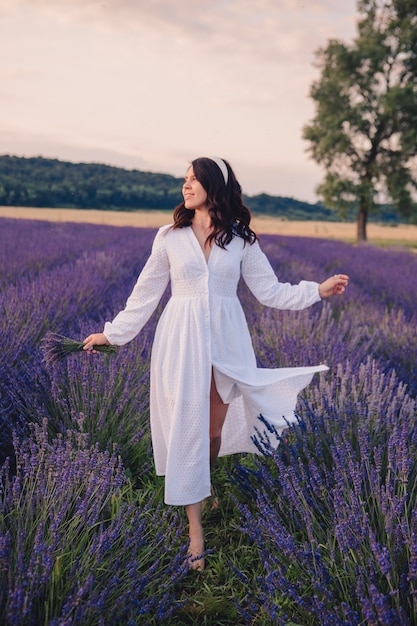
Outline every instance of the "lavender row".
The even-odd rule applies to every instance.
[[[348,300],[377,303],[386,309],[401,308],[408,317],[415,317],[415,296],[417,288],[417,256],[407,251],[403,251],[365,246],[358,247],[338,241],[296,237],[279,237],[264,234],[262,240],[264,249],[272,259],[277,273],[281,275],[284,267],[287,280],[305,279],[321,280],[332,274],[347,273],[351,279]]]
[[[103,225],[93,225],[26,220],[17,220],[0,218],[0,287],[18,283],[24,276],[32,279],[42,273],[76,259],[82,259],[97,251],[109,254],[118,254],[121,249],[132,254],[128,257],[124,257],[123,261],[130,259],[129,264],[133,272],[139,271],[141,264],[140,256],[142,251],[146,255],[150,249],[152,235],[155,231],[151,229],[116,228],[112,230]]]
[[[0,338],[2,349],[0,356],[0,427],[2,434],[0,441],[0,457],[4,458],[11,451],[11,426],[24,434],[28,421],[41,419],[48,415],[49,390],[49,373],[42,363],[40,340],[49,329],[82,339],[85,335],[101,326],[105,317],[110,317],[115,309],[121,306],[149,252],[154,231],[141,231],[137,229],[115,229],[87,226],[81,230],[78,224],[54,224],[7,220],[2,223],[1,239],[15,242],[14,247],[10,245],[7,258],[11,267],[18,266],[18,261],[23,258],[23,269],[26,269],[25,260],[31,267],[38,268],[47,260],[45,269],[27,274],[23,271],[4,287],[0,295]],[[36,227],[39,238],[26,247],[26,237],[30,229],[27,225]]]
[[[411,623],[415,617],[413,596],[415,550],[412,534],[415,522],[411,515],[415,492],[415,403],[407,391],[415,395],[416,318],[409,303],[409,288],[414,288],[416,259],[410,254],[375,250],[316,240],[262,236],[262,244],[281,280],[320,279],[337,272],[348,272],[352,279],[346,298],[318,304],[304,312],[278,312],[260,307],[242,284],[240,292],[260,364],[269,367],[327,363],[331,372],[315,379],[300,403],[301,428],[291,430],[278,455],[272,454],[266,442],[259,442],[263,453],[249,472],[245,462],[236,469],[240,487],[241,527],[257,547],[266,571],[258,588],[247,582],[254,594],[250,604],[239,607],[244,619],[284,620],[286,611],[291,611],[288,621],[313,624],[321,610],[324,624],[338,623],[355,624],[358,616],[371,623]],[[3,263],[9,276],[1,296],[0,334],[2,345],[0,360],[0,454],[12,453],[11,429],[17,430],[14,448],[25,450],[27,464],[39,462],[40,442],[27,434],[30,422],[47,423],[49,433],[73,452],[76,429],[90,438],[100,454],[118,455],[134,486],[141,487],[152,480],[147,400],[150,346],[159,310],[136,340],[120,350],[116,356],[90,359],[87,354],[76,355],[49,369],[43,364],[40,340],[47,329],[78,338],[96,330],[123,305],[147,256],[154,231],[73,225],[63,225],[39,227],[39,250],[33,244],[25,257],[25,222],[9,220],[7,237],[20,232]],[[24,548],[23,570],[34,556],[34,544],[27,546],[4,525],[2,568],[21,595],[28,582],[9,568]],[[364,500],[358,531],[363,538],[368,523],[368,535],[353,556],[346,547],[352,539],[347,533],[360,489]],[[3,501],[16,512],[18,505],[34,507],[30,491],[17,503],[10,499],[19,482],[9,483]],[[178,562],[173,570],[161,574],[167,592],[182,574]],[[406,483],[408,503],[401,510],[395,489]],[[402,532],[394,537],[385,528],[393,528],[392,500]],[[53,570],[48,570],[43,598],[52,594]],[[95,588],[85,579],[84,600],[93,602]],[[35,267],[29,279],[18,272],[20,254],[23,265]],[[391,559],[390,581],[381,571],[384,556]],[[18,612],[30,602],[39,607],[33,587]],[[54,619],[65,619],[62,606],[53,605]],[[285,554],[277,538],[286,538],[293,548]],[[106,579],[102,608],[112,601],[107,589],[110,580]],[[58,475],[62,459],[52,455],[51,466]],[[51,544],[43,541],[41,553],[46,563]],[[175,521],[169,532],[175,537],[181,525]],[[92,613],[73,623],[95,621]],[[56,491],[57,486],[48,482],[43,492]],[[298,497],[302,509],[286,504]],[[80,591],[72,587],[70,598],[80,597]],[[158,538],[149,532],[151,550]],[[90,452],[82,449],[87,469]],[[68,569],[65,590],[72,583]],[[100,243],[89,245],[100,232]],[[48,510],[53,524],[56,509]],[[63,240],[72,241],[67,253]],[[160,616],[169,609],[161,603]],[[7,619],[13,624],[11,604]],[[124,491],[121,507],[129,500]],[[359,584],[354,589],[352,570]],[[60,246],[60,229],[66,233]],[[11,587],[2,593],[11,597]],[[145,584],[144,594],[153,593]]]
[[[21,236],[27,226],[25,221],[12,221],[8,230],[6,221],[2,226],[0,238],[13,240],[13,235],[17,233],[14,247],[9,249],[0,276],[7,276],[9,267],[22,265],[21,272],[13,274],[13,278],[3,288],[0,295],[0,337],[5,350],[2,354],[5,363],[12,364],[34,348],[45,331],[54,327],[65,330],[72,325],[76,328],[77,320],[87,318],[96,321],[120,304],[127,295],[130,287],[144,263],[149,252],[153,232],[123,229],[113,231],[99,227],[99,237],[96,232],[96,227],[87,226],[80,234],[77,224],[66,225],[67,232],[62,224],[57,223],[54,234],[51,238],[51,225],[47,223],[36,223],[44,225],[44,232],[48,236],[37,239],[37,248],[31,243],[26,247],[26,238]],[[43,266],[44,258],[48,259],[47,266],[40,271],[32,270]],[[71,243],[69,253],[65,252],[67,242]],[[69,233],[61,239],[60,230]],[[113,304],[112,297],[117,299],[117,304]]]
[[[86,333],[99,327],[122,306],[149,251],[154,231],[71,224],[54,224],[6,220],[2,224],[1,237],[12,241],[15,233],[16,245],[9,248],[8,259],[12,267],[16,259],[25,259],[26,236],[31,227],[36,226],[38,235],[45,234],[38,239],[37,265],[32,239],[29,257],[31,265],[40,266],[43,258],[49,258],[49,268],[28,279],[24,274],[15,277],[15,281],[4,289],[0,298],[0,337],[3,348],[0,357],[0,380],[3,391],[0,407],[0,419],[4,426],[9,420],[20,421],[15,409],[17,396],[25,397],[29,406],[37,406],[34,381],[42,381],[46,374],[40,363],[39,340],[48,329],[82,338]],[[261,365],[270,366],[325,362],[332,366],[349,359],[359,365],[367,354],[374,356],[386,372],[395,368],[400,379],[410,386],[410,391],[415,393],[417,384],[414,369],[414,356],[416,349],[415,314],[411,316],[400,306],[387,307],[383,297],[375,298],[362,286],[369,277],[367,258],[381,259],[377,271],[384,267],[384,281],[380,283],[384,294],[402,290],[402,302],[410,295],[410,281],[417,279],[413,266],[417,259],[409,254],[392,253],[394,263],[389,263],[390,253],[366,248],[357,249],[335,242],[264,236],[262,243],[281,279],[296,281],[303,277],[320,279],[332,271],[348,270],[352,277],[348,293],[342,302],[332,301],[331,305],[317,305],[307,312],[297,313],[277,312],[260,308],[242,287],[243,300]],[[91,243],[98,240],[103,249],[91,249]],[[71,242],[69,258],[64,253],[67,241]],[[395,277],[389,282],[389,272],[393,268]],[[398,280],[398,274],[407,277],[407,281]]]
[[[135,272],[112,254],[81,252],[82,259],[59,264],[29,281],[23,278],[5,293],[3,303],[16,313],[7,330],[21,333],[22,341],[20,352],[13,348],[3,362],[3,450],[13,456],[10,441],[12,429],[19,435],[13,442],[17,456],[17,474],[8,482],[7,467],[3,479],[5,483],[0,519],[3,531],[0,540],[3,550],[1,567],[3,584],[0,600],[1,622],[7,624],[32,624],[46,621],[51,624],[163,623],[180,604],[173,595],[175,584],[184,576],[185,542],[179,538],[182,528],[179,518],[162,511],[147,492],[141,496],[144,500],[136,503],[131,481],[126,482],[126,474],[131,473],[136,489],[152,470],[146,399],[150,341],[133,345],[114,359],[89,359],[85,353],[52,368],[45,368],[39,341],[49,324],[82,337],[96,328],[108,307],[108,289],[114,287],[120,301],[127,296],[127,276],[134,280]],[[34,421],[47,425],[49,434],[59,437],[47,445],[46,431],[37,429],[35,440],[29,435],[27,425]],[[109,472],[124,480],[123,486],[100,482]],[[137,256],[146,259],[149,236]],[[117,265],[123,282],[111,279]],[[95,444],[93,449],[82,443],[87,435]],[[166,541],[172,544],[173,553],[166,552]],[[22,524],[28,524],[28,530],[18,531]],[[83,493],[82,488],[89,485],[93,488]],[[57,533],[50,533],[51,523]]]
[[[15,259],[24,258],[26,236],[29,228],[35,224],[38,234],[45,234],[38,241],[38,259],[49,258],[49,268],[29,278],[21,274],[0,296],[0,337],[3,348],[0,358],[0,381],[3,391],[0,403],[0,420],[5,434],[8,423],[24,421],[17,397],[30,407],[40,405],[36,398],[46,395],[44,379],[48,374],[40,362],[39,340],[48,329],[80,338],[98,328],[122,306],[149,252],[154,231],[73,224],[54,224],[6,220],[2,224],[1,236],[11,241],[17,232],[13,256],[10,248],[8,257],[12,267]],[[415,393],[417,384],[414,369],[414,356],[417,346],[415,319],[398,306],[387,307],[384,302],[370,295],[365,288],[357,286],[363,281],[357,268],[368,268],[367,255],[374,258],[380,254],[386,267],[383,289],[389,291],[389,269],[395,268],[393,284],[399,290],[398,271],[412,279],[417,275],[412,270],[416,260],[412,255],[393,253],[394,263],[388,263],[389,253],[368,248],[358,249],[335,242],[264,236],[262,244],[282,280],[298,280],[303,277],[320,279],[332,271],[343,271],[356,259],[356,266],[349,290],[343,301],[317,305],[307,312],[296,313],[278,312],[260,308],[243,287],[241,292],[261,365],[272,367],[324,362],[332,366],[349,359],[359,365],[368,353],[379,360],[385,372],[395,368],[400,379],[410,386],[410,391]],[[71,242],[69,259],[63,252],[67,241]],[[91,242],[99,242],[103,249],[90,249]],[[29,253],[30,262],[35,265],[33,244]],[[409,280],[403,292],[409,295]],[[323,265],[316,264],[321,258]]]
[[[133,623],[163,623],[180,604],[174,594],[175,585],[185,574],[185,545],[181,538],[182,525],[176,514],[153,503],[152,494],[148,494],[145,502],[137,501],[129,486],[123,466],[118,455],[100,451],[98,444],[91,444],[88,437],[72,430],[50,442],[45,421],[26,441],[15,441],[16,467],[11,477],[8,464],[4,465],[1,476],[0,525],[0,620],[2,624],[25,626],[44,623],[53,626]]]
[[[260,449],[267,458],[257,459],[250,468],[240,465],[234,474],[243,496],[240,503],[241,529],[258,548],[265,572],[256,582],[247,580],[249,601],[241,604],[240,610],[249,623],[266,616],[275,624],[297,623],[322,625],[339,624],[354,626],[360,623],[390,626],[415,624],[417,619],[417,488],[417,442],[416,401],[408,396],[394,374],[383,375],[370,359],[357,370],[341,365],[331,377],[321,376],[319,384],[307,392],[301,412],[303,419],[284,434],[277,452],[270,446],[277,436],[267,423],[261,423],[257,440]]]
[[[281,279],[292,281],[304,279],[322,280],[332,273],[346,272],[351,276],[351,283],[348,298],[368,298],[388,308],[401,307],[407,315],[414,315],[417,284],[417,257],[409,253],[366,247],[356,247],[341,242],[308,238],[261,235],[261,243]],[[118,279],[121,268],[130,268],[132,278],[137,275],[149,251],[155,230],[149,229],[118,228],[98,225],[54,223],[25,220],[12,220],[2,218],[0,222],[0,283],[5,286],[19,283],[22,278],[29,275],[31,280],[38,274],[77,259],[88,264],[89,255],[99,251],[103,254],[117,257],[116,266]]]

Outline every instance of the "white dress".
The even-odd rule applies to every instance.
[[[261,413],[280,432],[295,420],[294,412],[298,393],[309,384],[315,372],[327,370],[327,366],[266,369],[258,368],[245,316],[237,295],[238,282],[241,276],[257,299],[264,305],[280,309],[303,309],[320,300],[317,282],[302,281],[297,285],[279,282],[269,262],[257,242],[251,245],[236,235],[225,250],[214,244],[208,262],[191,227],[173,229],[168,225],[159,230],[154,241],[152,251],[123,310],[112,321],[105,324],[104,333],[111,344],[122,345],[133,339],[154,312],[167,286],[171,281],[171,296],[158,322],[152,349],[150,395],[151,429],[156,473],[165,476],[165,503],[173,505],[184,505],[199,502],[210,495],[209,438],[209,399],[212,368],[220,397],[229,406],[222,434],[221,455],[258,451],[252,440],[256,428],[261,427],[258,417]]]

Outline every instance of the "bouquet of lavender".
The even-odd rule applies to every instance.
[[[74,353],[83,351],[84,343],[59,334],[48,332],[42,340],[44,357],[44,362],[48,365],[55,363],[67,356]],[[106,354],[113,354],[117,352],[116,346],[110,345],[94,345],[93,349]]]

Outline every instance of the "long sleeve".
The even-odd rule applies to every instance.
[[[168,284],[170,273],[169,261],[164,244],[164,232],[168,227],[162,227],[158,232],[154,241],[151,254],[139,276],[135,286],[127,301],[124,309],[118,313],[112,322],[106,322],[103,331],[109,342],[114,345],[124,345],[134,338],[147,322],[156,308]]]
[[[319,285],[317,282],[309,281],[301,281],[298,285],[293,285],[289,283],[280,283],[266,256],[262,251],[257,241],[256,242],[252,245],[246,244],[244,256],[242,260],[242,276],[247,285],[256,298],[263,304],[270,307],[278,309],[299,310],[306,308],[321,300],[318,289]]]

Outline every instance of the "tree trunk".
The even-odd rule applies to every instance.
[[[363,243],[367,241],[367,232],[366,232],[368,213],[368,209],[365,198],[360,198],[359,204],[359,208],[357,218],[357,244]]]

